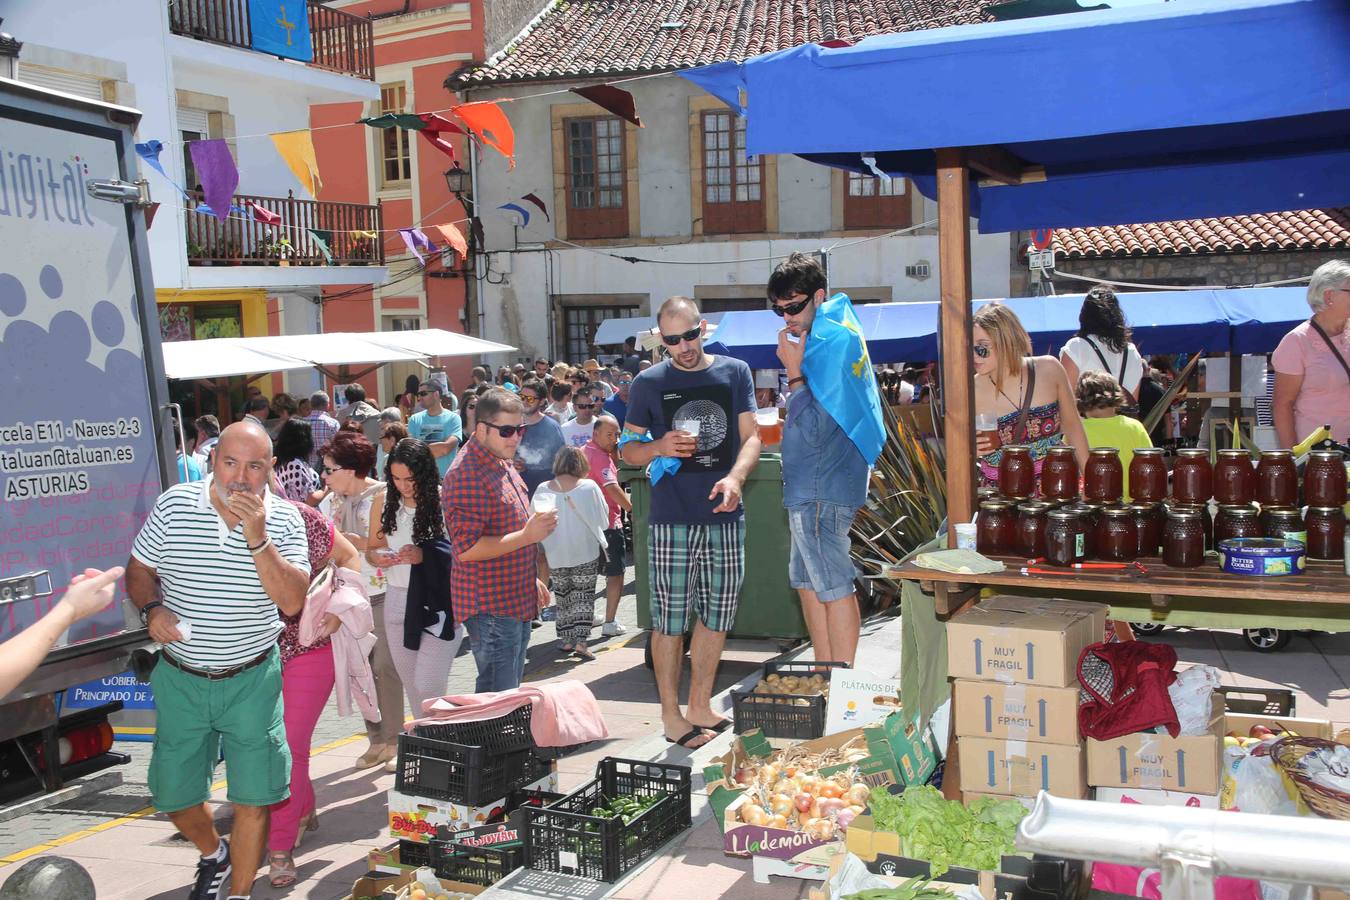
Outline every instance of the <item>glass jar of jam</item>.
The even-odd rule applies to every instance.
[[[1046,515],[1051,509],[1050,504],[1039,501],[1027,501],[1018,505],[1015,532],[1015,546],[1017,551],[1031,559],[1046,557],[1045,531]]]
[[[1298,476],[1293,456],[1290,450],[1281,449],[1262,452],[1256,472],[1256,499],[1263,506],[1294,506],[1298,504]]]
[[[977,489],[976,497],[977,503],[993,499],[1001,499],[1002,495],[998,487],[986,485]]]
[[[1136,558],[1154,557],[1158,555],[1161,544],[1162,534],[1165,517],[1160,503],[1136,503],[1129,506],[1135,520],[1137,535]]]
[[[1041,496],[1058,500],[1068,500],[1077,499],[1079,495],[1079,469],[1074,448],[1066,446],[1057,446],[1049,448],[1043,462],[1040,478]]]
[[[1102,559],[1113,561],[1130,561],[1136,558],[1137,552],[1138,530],[1132,511],[1129,506],[1106,506],[1102,512],[1102,518],[1097,529],[1096,542],[1097,556]]]
[[[1341,506],[1333,507],[1308,507],[1304,521],[1307,532],[1307,554],[1309,558],[1323,560],[1338,560],[1343,558],[1346,527],[1345,515]]]
[[[1100,503],[1116,503],[1123,497],[1124,474],[1118,450],[1114,448],[1095,448],[1090,451],[1084,474],[1084,497],[1089,501]]]
[[[1263,537],[1263,532],[1256,507],[1249,505],[1235,505],[1221,505],[1214,522],[1213,542],[1216,547],[1223,541],[1232,538]]]
[[[996,555],[1014,552],[1016,547],[1015,530],[1015,507],[1010,501],[999,499],[980,502],[976,533],[976,548],[978,552],[988,555]]]
[[[1172,473],[1172,497],[1175,502],[1186,504],[1206,504],[1212,495],[1213,485],[1213,473],[1209,458],[1208,450],[1196,448],[1185,448],[1177,451],[1177,458]]]
[[[1052,565],[1066,567],[1085,558],[1084,549],[1084,540],[1082,516],[1064,507],[1046,512],[1045,537],[1046,560]]]
[[[1002,454],[999,465],[999,489],[1005,497],[1027,497],[1035,494],[1037,479],[1030,447],[1026,445],[1007,445],[1002,448]]]
[[[1305,503],[1311,507],[1339,507],[1345,505],[1347,492],[1347,477],[1344,458],[1339,450],[1314,450],[1309,454],[1304,473],[1303,486],[1303,498]]]
[[[1256,479],[1255,470],[1248,452],[1241,449],[1224,449],[1218,451],[1218,460],[1214,467],[1213,478],[1213,490],[1215,499],[1222,505],[1248,505],[1255,499]]]
[[[1261,518],[1263,537],[1297,541],[1306,545],[1307,541],[1307,533],[1300,509],[1293,507],[1272,507],[1262,508]]]
[[[1176,511],[1188,512],[1199,515],[1205,542],[1205,549],[1210,550],[1214,549],[1214,519],[1209,504],[1194,504],[1171,503],[1163,505],[1166,514]],[[1164,519],[1164,533],[1166,531]]]
[[[1156,448],[1139,448],[1134,450],[1128,473],[1129,492],[1133,500],[1145,503],[1160,501],[1166,497],[1167,489],[1167,471],[1162,449]]]
[[[1172,508],[1168,513],[1163,535],[1163,561],[1167,566],[1177,568],[1193,568],[1201,566],[1204,562],[1205,544],[1205,537],[1203,525],[1199,512],[1191,509],[1181,508]]]
[[[1095,532],[1101,516],[1102,505],[1083,501],[1068,504],[1063,508],[1079,515],[1083,520],[1085,532],[1085,544],[1084,551],[1086,557],[1095,557]]]

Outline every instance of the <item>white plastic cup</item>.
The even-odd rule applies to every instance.
[[[772,408],[759,408],[755,412],[757,424],[761,426],[771,426],[779,423],[779,418],[778,409]]]
[[[701,419],[687,419],[685,420],[679,420],[674,423],[674,430],[685,432],[696,438],[698,437],[701,427]]]
[[[556,495],[551,493],[547,493],[537,495],[534,500],[535,511],[541,513],[555,512],[557,508]]]
[[[181,636],[181,641],[186,643],[191,641],[192,631],[192,627],[190,622],[180,620],[176,626]]]
[[[955,528],[957,539],[957,549],[976,550],[976,524],[972,523],[956,523]]]

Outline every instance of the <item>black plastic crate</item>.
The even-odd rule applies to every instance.
[[[732,691],[734,731],[740,734],[759,728],[767,738],[787,738],[799,740],[811,740],[824,736],[827,700],[824,695],[810,696]],[[771,660],[764,664],[763,679],[772,674],[806,676],[819,674],[818,669],[848,668],[848,664],[841,662],[783,662]]]
[[[428,843],[403,839],[399,839],[398,844],[399,855],[398,860],[401,866],[423,867],[430,864],[430,852]]]
[[[577,876],[609,883],[616,882],[638,864],[656,854],[664,843],[691,825],[691,768],[683,766],[609,757],[598,762],[596,779],[546,808],[528,810],[525,844],[527,864],[531,869]],[[652,796],[660,792],[665,796],[629,822],[590,815],[593,809],[619,796]]]
[[[552,762],[538,758],[533,748],[498,754],[480,746],[471,746],[419,735],[401,734],[398,743],[396,789],[402,793],[469,805],[478,805],[500,800],[515,790],[548,774]]]
[[[1293,692],[1287,689],[1251,687],[1231,687],[1221,686],[1216,690],[1224,696],[1225,710],[1234,714],[1290,717],[1294,716],[1295,700]]]
[[[416,726],[414,733],[418,735],[458,744],[482,747],[494,753],[506,753],[534,747],[531,729],[532,704],[526,704],[503,716],[481,721],[463,722],[427,723]]]
[[[524,865],[526,849],[522,846],[502,848],[470,845],[433,839],[430,843],[430,864],[438,878],[453,880],[485,886],[493,885]]]

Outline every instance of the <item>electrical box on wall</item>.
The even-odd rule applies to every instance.
[[[504,274],[510,274],[512,271],[512,265],[513,255],[509,252],[499,252],[491,255],[491,262],[494,269],[498,272]]]

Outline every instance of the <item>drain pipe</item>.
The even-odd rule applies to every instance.
[[[1015,842],[1017,849],[1061,857],[1160,869],[1162,877],[1161,895],[1169,900],[1214,900],[1214,878],[1226,876],[1345,888],[1350,885],[1350,822],[1318,818],[1291,817],[1186,808],[1104,803],[1053,797],[1041,791],[1030,814],[1019,825]]]

